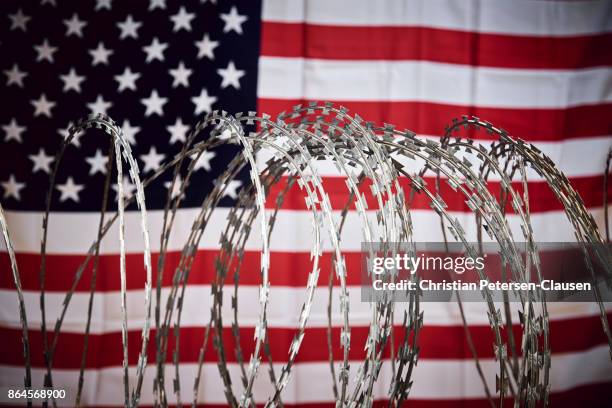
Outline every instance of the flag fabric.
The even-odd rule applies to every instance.
[[[391,123],[437,139],[452,118],[474,114],[539,147],[568,177],[603,232],[604,170],[612,135],[612,1],[561,1],[359,0],[165,1],[5,1],[1,3],[3,23],[0,27],[1,110],[0,192],[17,256],[29,320],[34,386],[41,386],[45,370],[40,307],[40,245],[46,193],[54,156],[71,122],[91,113],[105,112],[120,124],[145,178],[180,151],[190,127],[213,108],[233,112],[256,110],[274,115],[310,101],[333,101],[376,123]],[[46,267],[46,325],[52,330],[75,272],[96,237],[109,142],[102,134],[87,130],[68,146],[52,196]],[[587,303],[551,304],[552,406],[608,406],[612,368],[596,305]],[[489,406],[455,304],[425,303],[425,325],[419,341],[420,353],[407,406],[428,407]],[[271,243],[271,286],[268,323],[272,352],[277,369],[287,360],[305,290],[311,246],[309,214],[299,193],[292,191],[279,214]],[[123,400],[118,230],[113,227],[102,243],[82,401],[85,406],[120,406]],[[182,390],[192,390],[199,350],[212,303],[210,291],[220,234],[240,188],[249,179],[246,172],[230,184],[201,242],[184,298],[180,351]],[[327,348],[327,279],[331,266],[331,254],[325,252],[315,302],[290,384],[281,395],[285,406],[330,406],[334,400]],[[67,389],[66,405],[72,405],[77,386],[91,280],[91,266],[78,283],[63,324],[54,361],[54,388]],[[226,146],[201,157],[177,215],[164,274],[164,297],[172,283],[173,269],[203,198],[238,150]],[[18,305],[3,241],[0,254],[0,389],[23,387],[24,368]],[[138,213],[132,207],[126,216],[127,234],[129,365],[135,368],[144,313],[142,251]],[[359,299],[360,227],[356,219],[346,225],[341,239],[349,267],[352,371],[357,371],[368,329],[370,306]],[[571,226],[542,178],[529,181],[531,217],[536,239],[543,241],[574,241]],[[254,238],[247,243],[239,291],[239,320],[245,357],[253,351],[253,331],[258,319],[260,243]],[[496,389],[493,340],[484,304],[465,304],[467,318],[489,387]],[[165,200],[172,174],[168,173],[145,190],[154,263],[159,250]],[[205,406],[227,405],[214,346],[209,342],[197,401]],[[424,201],[416,200],[412,209],[417,241],[441,240],[437,216]],[[347,198],[344,180],[325,162],[319,166],[334,209],[341,210]],[[449,210],[461,220],[467,232],[475,237],[473,216],[465,203],[449,201]],[[334,296],[333,357],[341,360],[339,306]],[[255,401],[263,404],[271,394],[268,376],[262,371],[254,390]],[[148,366],[140,405],[152,406],[154,366]],[[379,402],[386,398],[390,371],[384,367],[374,393]],[[236,356],[229,352],[227,364],[238,388],[240,371]],[[149,364],[155,361],[154,341],[150,343]],[[133,193],[134,187],[126,178],[123,189]],[[478,141],[487,142],[487,135],[473,134]],[[512,227],[518,231],[518,221],[509,216]]]

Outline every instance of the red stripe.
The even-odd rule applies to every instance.
[[[576,387],[564,391],[552,392],[550,396],[550,402],[549,406],[556,408],[573,408],[578,407],[601,408],[609,408],[609,393],[612,382],[602,382],[604,383],[589,384]],[[415,399],[409,396],[409,400],[402,405],[412,408],[490,408],[489,400],[483,399],[466,398],[464,399],[437,399],[433,400]],[[294,404],[282,403],[285,408],[331,408],[335,407],[335,402],[328,402],[306,403],[298,403]],[[226,408],[228,404],[197,404],[197,408]],[[389,403],[385,400],[375,400],[373,406],[375,408],[387,408]],[[513,407],[513,400],[508,398],[504,400],[504,407]],[[190,398],[192,394],[183,392],[183,400]],[[95,405],[96,408],[116,408],[118,406],[105,406]],[[257,404],[256,408],[263,408],[266,404]],[[152,407],[153,406],[139,405],[144,408]],[[169,405],[172,408],[176,406]]]
[[[553,192],[545,181],[532,182],[528,184],[530,211],[534,213],[563,210],[564,208],[561,202],[557,200]],[[594,208],[603,206],[603,195],[604,177],[599,175],[590,177],[578,177],[570,179],[571,184],[580,196],[587,208]],[[345,209],[350,193],[343,177],[322,177],[322,184],[329,197],[332,208],[336,210]],[[444,198],[448,211],[461,212],[472,212],[465,203],[466,197],[459,192],[455,192],[442,178],[440,185],[440,196]],[[282,208],[294,210],[308,210],[305,201],[306,193],[295,183],[285,195]],[[286,176],[282,181],[273,185],[266,201],[266,207],[273,209],[276,205],[276,198],[285,189],[287,181]],[[370,188],[371,182],[368,178],[358,190],[364,194],[369,210],[379,209],[378,201],[372,194]],[[423,193],[415,194],[410,208],[414,210],[431,210],[429,198]],[[489,181],[488,186],[494,197],[500,197],[501,183],[497,181]],[[435,194],[436,177],[425,177],[427,188]],[[407,197],[411,189],[409,180],[402,176],[400,183]],[[521,182],[514,182],[513,186],[522,197],[523,187]],[[608,192],[608,202],[612,202],[612,187]],[[510,201],[507,206],[508,213],[513,213]],[[350,208],[355,209],[355,199]]]
[[[419,60],[476,66],[508,68],[571,69],[612,65],[612,53],[601,50],[612,49],[612,33],[570,37],[548,37],[489,34],[427,27],[353,26],[337,26],[294,23],[264,22],[262,26],[261,55],[268,56],[342,60]]]
[[[305,288],[313,264],[309,252],[280,252],[276,251],[271,253],[270,264],[270,284],[275,287]],[[584,264],[579,250],[560,249],[540,251],[541,269],[544,278],[558,280],[567,279],[571,270],[578,281],[585,276]],[[82,255],[48,255],[46,259],[46,291],[64,293],[73,283],[75,271],[86,258]],[[102,293],[121,290],[118,270],[119,258],[117,254],[100,255],[96,287],[97,293]],[[193,264],[188,283],[192,285],[209,285],[215,278],[215,261],[220,252],[215,250],[199,250]],[[39,273],[41,258],[39,254],[17,254],[22,288],[27,291],[40,291]],[[261,284],[259,251],[244,251],[243,264],[240,273],[240,284],[244,286],[257,286]],[[126,266],[128,271],[126,283],[128,290],[142,290],[146,277],[141,254],[126,254]],[[362,284],[362,252],[343,252],[348,273],[346,279],[347,285],[357,286]],[[319,290],[323,290],[328,285],[332,264],[332,252],[323,252],[319,262],[320,273],[318,282]],[[170,287],[181,253],[175,251],[167,253],[162,282],[162,286]],[[489,254],[486,259],[485,267],[490,280],[500,280],[501,274],[499,258],[498,254]],[[92,264],[90,261],[76,287],[76,292],[89,293],[92,274]],[[16,290],[10,273],[0,274],[0,289]],[[427,274],[420,273],[419,277],[437,281],[450,278],[439,271],[431,272]],[[0,266],[5,270],[11,270],[7,253],[0,253]],[[467,272],[460,276],[463,282],[478,281],[475,272]],[[226,277],[226,284],[233,284],[233,271]],[[153,266],[157,264],[158,253],[152,253]],[[431,252],[428,256],[446,256]],[[334,277],[334,286],[339,286],[338,280]]]
[[[551,336],[551,348],[554,353],[580,352],[607,343],[598,316],[570,319],[552,320],[550,324],[551,333],[580,333],[580,336]],[[465,339],[464,328],[460,326],[438,326],[424,325],[419,337],[420,359],[472,359]],[[87,368],[101,368],[120,365],[122,361],[122,344],[120,331],[102,334],[90,335]],[[80,365],[84,334],[61,332],[53,368],[62,369],[78,369]],[[314,362],[327,361],[328,357],[326,328],[307,328],[296,362]],[[23,347],[20,329],[0,328],[3,346],[0,350],[0,364],[18,366],[23,365]],[[180,338],[180,362],[197,362],[205,328],[182,327]],[[290,345],[296,331],[290,328],[268,328],[268,334],[270,339],[272,357],[275,362],[286,362]],[[470,330],[478,356],[482,358],[494,358],[493,347],[494,338],[490,327],[471,325]],[[350,360],[362,360],[365,356],[364,346],[368,333],[368,327],[351,327]],[[32,363],[33,367],[44,367],[42,336],[39,330],[29,330]],[[129,334],[129,363],[136,365],[141,345],[141,330],[131,330]],[[240,337],[243,354],[247,360],[254,350],[254,328],[240,328]],[[226,357],[229,362],[237,362],[234,348],[235,344],[230,328],[224,328],[224,344],[226,348]],[[335,326],[332,330],[332,339],[334,358],[341,361],[343,354],[340,344],[340,328]],[[211,336],[205,354],[205,362],[217,362],[217,355]],[[166,362],[171,363],[175,340],[171,333]],[[151,341],[148,350],[148,361],[155,361],[155,342]],[[403,339],[402,326],[396,326],[396,345]],[[515,324],[513,331],[520,345],[520,328]],[[151,339],[155,338],[155,331],[152,331]],[[384,357],[390,356],[388,348]]]
[[[455,118],[460,118],[464,115],[479,117],[507,130],[513,136],[531,142],[556,142],[574,138],[602,137],[612,135],[612,103],[582,106],[563,109],[516,109],[450,105],[425,102],[337,101],[333,102],[348,108],[352,114],[357,114],[376,124],[391,123],[399,129],[407,128],[420,134],[431,135],[443,135],[445,127]],[[307,100],[295,100],[258,98],[258,110],[274,116],[284,111],[288,112],[297,104],[307,104]],[[485,131],[477,132],[470,129],[461,131],[461,135],[470,135],[476,139],[493,140]]]
[[[272,285],[298,287],[304,287],[307,281],[307,275],[312,266],[309,252],[275,252],[271,254],[270,280]],[[46,259],[47,276],[46,289],[50,292],[65,292],[72,284],[75,271],[86,258],[82,255],[48,255]],[[119,291],[120,287],[118,272],[119,258],[117,254],[100,255],[96,291],[101,292]],[[215,279],[215,260],[220,252],[216,250],[199,250],[193,264],[193,272],[189,277],[189,284],[209,284]],[[41,258],[39,254],[16,254],[23,290],[40,290],[39,274]],[[261,255],[259,251],[245,251],[243,258],[243,265],[240,272],[240,285],[253,285],[261,284],[260,265]],[[141,254],[127,254],[126,259],[128,290],[143,289],[145,280],[145,273]],[[180,250],[167,253],[162,285],[167,288],[172,285],[172,278],[181,256]],[[332,254],[328,252],[323,254],[320,262],[321,272],[319,286],[326,286],[332,263]],[[92,263],[90,262],[77,286],[78,292],[88,292],[92,275]],[[360,272],[361,262],[360,253],[346,253],[347,268]],[[0,288],[15,290],[11,274],[0,274]],[[5,270],[11,270],[7,253],[0,253],[0,266]],[[359,273],[349,274],[348,283],[357,286],[360,282]],[[159,253],[152,253],[152,262],[155,274]],[[226,283],[233,283],[233,276],[228,276]]]

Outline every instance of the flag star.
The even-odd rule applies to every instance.
[[[66,92],[70,90],[73,90],[79,93],[81,92],[81,82],[85,80],[85,76],[77,75],[75,69],[71,68],[68,74],[64,75],[60,75],[61,80],[64,82],[63,92]]]
[[[23,80],[28,74],[24,71],[20,71],[18,65],[14,64],[11,70],[3,70],[4,74],[7,75],[7,80],[6,85],[8,86],[14,84],[20,87],[23,87]]]
[[[217,0],[210,0],[211,4],[217,4]],[[200,3],[205,4],[203,3],[207,3],[208,0],[200,0]]]
[[[37,155],[28,155],[29,159],[33,162],[33,166],[32,173],[36,173],[38,171],[42,171],[50,175],[51,171],[50,164],[54,161],[54,157],[46,155],[45,150],[41,147]]]
[[[210,171],[211,169],[210,161],[216,156],[216,152],[203,151],[198,159],[197,152],[191,156],[192,160],[197,160],[192,171],[196,171],[200,169],[204,169],[206,171]]]
[[[184,184],[180,176],[181,175],[178,175],[173,186],[172,181],[168,181],[164,182],[164,187],[169,190],[172,186],[171,198],[173,199],[178,197],[181,193],[181,189],[183,184]]]
[[[176,32],[184,28],[186,31],[192,31],[191,22],[195,17],[195,13],[187,13],[184,6],[181,6],[178,13],[174,15],[170,16],[170,20],[174,23],[173,32]]]
[[[225,23],[223,30],[224,33],[226,33],[233,30],[239,34],[243,34],[242,25],[243,23],[248,20],[248,16],[238,14],[237,8],[233,5],[229,13],[225,14],[226,13],[221,13],[220,17]]]
[[[148,63],[156,59],[157,59],[163,62],[164,58],[163,53],[168,46],[168,43],[160,43],[157,37],[155,37],[150,45],[143,47],[143,51],[147,54],[146,61]]]
[[[70,199],[77,203],[80,201],[79,196],[79,192],[84,189],[83,185],[75,184],[73,178],[69,176],[65,184],[57,184],[56,189],[60,191],[61,195],[59,201],[63,202]]]
[[[221,88],[225,88],[231,86],[237,89],[240,89],[239,79],[246,74],[244,70],[237,70],[233,61],[230,61],[226,69],[218,69],[217,72],[222,78]]]
[[[106,9],[111,10],[112,7],[111,0],[97,0],[96,2],[95,11]]]
[[[7,181],[1,183],[4,190],[4,198],[14,197],[18,202],[21,198],[19,191],[25,187],[25,183],[21,183],[17,182],[13,174],[12,173]]]
[[[195,45],[198,49],[198,53],[197,58],[199,59],[205,57],[211,59],[209,60],[214,60],[214,50],[219,44],[219,42],[210,40],[209,34],[204,34],[202,41],[195,41]]]
[[[91,103],[88,103],[87,106],[90,110],[92,114],[96,114],[100,113],[105,115],[107,114],[107,110],[111,108],[113,103],[109,102],[108,102],[103,99],[102,95],[98,94],[98,95],[95,101]]]
[[[148,154],[144,155],[140,155],[140,159],[144,164],[143,172],[145,173],[149,171],[154,171],[158,170],[161,165],[161,163],[166,156],[157,152],[155,146],[152,146],[150,149]]]
[[[166,0],[150,0],[149,5],[149,9],[147,10],[151,11],[157,8],[164,9],[166,8]]]
[[[190,127],[184,124],[183,124],[181,118],[177,118],[174,124],[165,128],[170,132],[171,136],[169,143],[173,144],[177,142],[186,142],[186,135]]]
[[[67,30],[65,36],[69,36],[73,34],[79,37],[83,37],[82,29],[87,25],[87,22],[79,19],[78,15],[75,12],[70,20],[63,20],[64,25],[66,25]]]
[[[136,73],[132,72],[128,66],[121,75],[114,75],[115,80],[119,83],[118,91],[121,92],[126,89],[129,89],[135,91],[137,90],[135,82],[141,77],[141,74],[136,72]]]
[[[125,176],[124,176],[121,183],[123,190],[123,195],[126,199],[131,197],[136,189],[136,186],[130,181],[129,177]],[[116,194],[115,201],[118,201],[119,195],[119,188],[116,182],[112,185],[112,188],[115,192]]]
[[[20,143],[23,141],[21,135],[27,128],[23,126],[19,126],[13,117],[8,125],[3,125],[2,128],[5,132],[5,136],[4,141],[7,142],[13,139]]]
[[[30,16],[24,15],[22,9],[20,9],[14,14],[9,14],[8,17],[11,21],[11,25],[10,30],[13,31],[13,30],[20,29],[25,32],[27,29],[26,25],[31,18]]]
[[[238,195],[237,189],[241,187],[242,183],[240,180],[232,180],[228,182],[230,183],[226,183],[224,187],[223,196],[228,196],[233,199],[237,199]]]
[[[110,55],[114,52],[112,49],[107,49],[102,42],[99,42],[97,49],[92,49],[88,51],[92,58],[92,65],[103,64],[107,65],[109,63],[108,59]]]
[[[124,136],[128,143],[132,145],[136,145],[136,141],[135,136],[140,130],[140,127],[136,126],[132,126],[129,121],[130,120],[124,120],[122,125],[121,128]]]
[[[222,140],[228,140],[232,139],[232,132],[227,128],[225,128],[222,132],[217,134],[216,137],[217,139]]]
[[[52,117],[51,110],[56,104],[55,102],[47,100],[46,96],[43,92],[38,100],[32,100],[31,103],[35,109],[34,116],[44,115],[48,117]]]
[[[61,135],[64,140],[67,140],[70,135],[70,129],[73,125],[73,122],[69,122],[66,128],[62,129],[58,129],[58,133]],[[70,142],[70,143],[78,148],[80,148],[80,137],[82,136],[82,132],[78,131],[80,132],[75,133],[73,137]]]
[[[212,111],[212,106],[217,100],[217,97],[208,95],[207,89],[203,88],[199,96],[193,97],[191,99],[195,106],[195,115],[197,115],[204,112],[208,113]]]
[[[189,76],[193,73],[191,69],[186,69],[182,60],[177,67],[177,68],[169,70],[169,74],[173,77],[173,81],[172,88],[182,85],[186,87],[189,85],[188,80]]]
[[[107,165],[108,157],[103,155],[102,154],[100,149],[97,149],[95,155],[90,157],[84,158],[90,166],[89,176],[96,174],[98,172],[105,174],[107,173]]]
[[[59,49],[56,47],[50,46],[47,39],[44,39],[43,43],[38,46],[33,46],[38,54],[36,59],[37,63],[39,61],[46,60],[52,63],[54,62],[53,54]]]
[[[137,39],[138,35],[137,30],[142,26],[142,22],[134,21],[131,14],[127,16],[126,21],[117,23],[117,25],[121,31],[120,35],[120,39],[124,39],[130,37]]]
[[[163,105],[167,102],[167,98],[159,96],[157,90],[153,90],[148,98],[141,99],[141,103],[145,105],[146,109],[145,116],[149,116],[155,113],[159,115],[159,116],[163,116]]]
[[[41,3],[41,5],[48,4],[53,5],[51,6],[56,6],[56,0],[42,0]]]

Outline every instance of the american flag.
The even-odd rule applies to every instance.
[[[569,1],[351,0],[171,1],[53,0],[29,1],[3,0],[0,33],[1,96],[0,195],[17,253],[30,327],[34,386],[42,386],[44,367],[39,300],[40,242],[46,191],[54,155],[71,122],[90,113],[107,113],[122,126],[145,178],[180,151],[191,124],[213,108],[234,112],[256,110],[273,115],[312,100],[332,100],[376,123],[391,123],[429,137],[439,137],[449,120],[466,114],[481,117],[534,144],[553,159],[568,176],[603,231],[603,174],[607,152],[612,144],[612,1]],[[109,139],[87,131],[69,145],[52,197],[47,264],[46,322],[53,326],[75,271],[96,236]],[[594,303],[551,305],[552,406],[609,406],[612,366]],[[421,334],[419,362],[407,405],[422,407],[489,406],[470,352],[456,304],[425,304],[425,326]],[[102,243],[82,404],[89,406],[118,406],[123,400],[118,232],[112,229]],[[280,212],[272,241],[271,278],[272,285],[268,319],[272,354],[278,365],[286,361],[309,269],[310,221],[301,196],[294,196]],[[219,250],[219,234],[247,176],[242,173],[229,187],[201,243],[185,297],[181,333],[182,389],[191,390],[204,329],[209,319],[212,265]],[[322,279],[291,383],[281,395],[286,406],[330,406],[333,398],[327,351],[326,281]],[[80,364],[91,274],[88,267],[78,285],[61,331],[54,363],[54,387],[67,389],[67,406],[73,403]],[[24,372],[19,314],[5,246],[0,254],[0,387],[22,388]],[[166,290],[198,206],[237,151],[228,147],[201,156],[174,225],[164,279]],[[139,237],[137,212],[127,214],[128,301],[131,367],[137,364],[143,309],[142,241]],[[569,223],[542,179],[529,182],[533,228],[540,241],[574,241]],[[239,313],[245,355],[253,350],[252,333],[258,319],[259,243],[248,241],[241,281]],[[492,337],[484,304],[465,305],[476,350],[492,389],[495,377]],[[352,356],[357,368],[370,321],[369,305],[359,302],[359,272],[349,275],[351,290]],[[198,402],[211,407],[227,404],[213,346],[209,343]],[[146,189],[152,245],[158,252],[166,194],[171,173]],[[414,202],[415,237],[425,242],[441,239],[436,216],[425,202]],[[347,198],[343,180],[324,162],[320,170],[332,202],[340,208]],[[342,242],[349,266],[359,267],[360,227],[347,224]],[[474,219],[464,202],[447,202],[467,230],[473,230]],[[148,367],[141,405],[153,405],[153,367]],[[271,391],[265,377],[255,386],[254,399],[263,404]],[[334,320],[334,354],[340,359],[340,320]],[[236,355],[227,355],[230,372],[239,375]],[[374,395],[384,402],[387,383],[381,380]],[[124,189],[130,193],[134,188],[126,178]],[[154,341],[148,359],[155,362]],[[320,274],[329,274],[329,261]]]

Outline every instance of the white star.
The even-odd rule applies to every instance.
[[[46,60],[52,63],[55,61],[53,55],[57,50],[59,48],[50,46],[47,39],[44,39],[43,43],[38,46],[33,46],[38,54],[36,59],[37,63],[39,61]]]
[[[170,132],[171,136],[169,143],[173,144],[177,142],[186,142],[186,135],[190,127],[184,124],[183,124],[181,118],[177,118],[173,126],[167,126],[166,129]]]
[[[216,152],[207,151],[203,151],[199,158],[198,158],[196,153],[191,156],[192,160],[197,160],[192,171],[196,171],[202,168],[206,171],[211,171],[210,161],[216,156]]]
[[[20,71],[17,64],[14,64],[11,70],[3,70],[4,74],[7,75],[7,81],[6,85],[8,86],[14,84],[20,87],[23,87],[23,78],[29,75],[24,71]]]
[[[222,131],[222,132],[217,134],[216,137],[217,139],[222,140],[228,140],[232,139],[232,132],[227,128]]]
[[[189,76],[193,73],[191,69],[186,69],[182,60],[177,67],[177,68],[169,70],[169,74],[174,78],[172,86],[173,88],[182,85],[186,87],[189,85],[188,80]]]
[[[87,22],[79,19],[78,15],[75,12],[70,20],[63,20],[63,22],[67,28],[65,36],[69,36],[73,34],[79,37],[83,37],[82,29],[87,25]]]
[[[107,110],[112,107],[112,103],[108,102],[103,99],[102,95],[98,94],[97,98],[96,98],[95,102],[89,103],[88,102],[87,106],[90,110],[92,114],[96,114],[100,113],[105,115],[107,114]]]
[[[102,9],[106,9],[111,10],[112,7],[111,2],[113,0],[97,0],[96,2],[95,11],[97,11]]]
[[[56,104],[55,102],[47,100],[45,94],[43,93],[38,100],[32,100],[31,103],[35,108],[34,116],[44,115],[48,117],[52,117],[51,110]]]
[[[105,174],[107,173],[107,165],[108,157],[103,155],[99,149],[97,149],[95,155],[90,157],[84,158],[90,166],[89,176],[96,174],[98,172]]]
[[[84,189],[83,185],[75,184],[72,177],[68,177],[68,178],[65,184],[59,184],[55,187],[60,191],[61,195],[59,201],[63,202],[69,199],[77,203],[80,201],[79,196],[79,192]]]
[[[20,29],[24,32],[28,30],[26,26],[31,17],[23,14],[22,9],[20,9],[14,14],[9,14],[8,17],[11,21],[11,25],[10,30]]]
[[[178,13],[169,17],[174,22],[173,32],[176,32],[184,28],[187,32],[192,30],[191,24],[191,20],[195,18],[195,13],[187,13],[184,6],[181,6]]]
[[[141,99],[141,103],[145,105],[146,109],[145,116],[149,116],[155,113],[159,115],[159,116],[163,116],[163,105],[167,102],[167,98],[159,97],[157,90],[152,90],[150,97]]]
[[[13,117],[8,125],[3,125],[2,128],[5,132],[5,136],[4,141],[7,142],[13,139],[20,143],[23,141],[21,135],[27,128],[23,126],[19,126]]]
[[[181,191],[181,187],[183,184],[181,177],[178,175],[172,189],[171,196],[172,199],[176,198],[180,195]],[[168,189],[172,186],[172,181],[168,181],[164,182],[164,186],[167,190]]]
[[[164,9],[166,8],[166,0],[150,0],[149,7],[149,9],[147,10],[151,11],[157,8]]]
[[[143,172],[146,173],[149,171],[154,171],[158,170],[161,164],[166,155],[157,153],[155,146],[152,146],[150,149],[148,154],[144,155],[140,155],[140,159],[144,164]]]
[[[195,41],[195,45],[198,49],[198,53],[197,58],[205,57],[211,59],[209,60],[214,60],[214,49],[219,45],[219,41],[211,41],[208,34],[204,34],[202,41]]]
[[[136,141],[135,136],[140,130],[140,127],[136,126],[131,126],[129,120],[124,120],[122,125],[121,127],[125,138],[128,142],[128,143],[132,145],[136,145]]]
[[[124,176],[122,180],[123,194],[124,198],[127,199],[131,197],[136,189],[136,187],[127,176]],[[115,201],[118,201],[119,193],[119,188],[116,182],[112,184],[112,188],[115,192],[116,194]]]
[[[217,0],[210,0],[211,4],[217,4]],[[200,3],[205,4],[203,3],[207,3],[207,0],[200,0]]]
[[[223,192],[223,196],[228,196],[233,199],[237,199],[238,195],[237,189],[241,187],[242,183],[240,180],[232,180],[225,184],[225,188]],[[214,184],[217,184],[216,180]]]
[[[58,129],[58,133],[61,135],[64,140],[67,140],[70,135],[69,129],[73,126],[73,122],[69,122],[66,128],[62,129]],[[73,137],[70,142],[70,143],[78,148],[80,148],[80,137],[82,136],[82,132],[78,131],[80,132],[75,133]]]
[[[11,174],[6,182],[1,183],[4,189],[4,198],[14,197],[18,202],[21,198],[19,191],[25,187],[25,183],[21,183],[17,182],[13,174]]]
[[[137,31],[143,23],[136,21],[134,21],[131,14],[129,14],[124,22],[117,23],[117,25],[121,31],[120,35],[120,39],[123,39],[129,37],[136,39],[139,37]]]
[[[56,1],[54,0],[42,0],[40,5],[49,4],[55,7],[56,5]]]
[[[54,160],[54,156],[47,156],[43,148],[40,148],[37,155],[28,155],[29,159],[33,162],[33,166],[32,173],[36,173],[38,171],[42,171],[50,175],[51,171],[50,165]]]
[[[221,13],[220,18],[226,23],[222,32],[226,33],[233,30],[239,34],[243,34],[242,26],[241,26],[244,22],[248,20],[248,16],[238,14],[236,6],[233,6],[228,14]]]
[[[206,88],[203,88],[199,96],[190,98],[195,105],[195,115],[205,112],[207,113],[212,111],[212,105],[218,100],[215,96],[209,96]]]
[[[60,75],[61,80],[64,82],[63,92],[67,92],[69,90],[73,90],[79,93],[81,92],[81,82],[85,80],[85,76],[77,75],[75,69],[71,68],[68,74],[64,75]]]
[[[146,60],[147,63],[151,62],[152,60],[157,59],[161,61],[164,61],[163,53],[168,46],[168,43],[160,43],[157,37],[155,37],[150,45],[143,47],[143,51],[145,51],[147,55]]]
[[[218,69],[217,72],[222,78],[221,89],[231,86],[237,89],[240,89],[240,85],[239,80],[241,77],[245,75],[245,71],[241,70],[237,70],[235,66],[233,61],[230,61],[226,69]]]
[[[129,89],[135,91],[137,90],[135,82],[141,77],[141,74],[132,72],[128,66],[121,75],[114,75],[115,80],[119,83],[118,91],[121,92],[125,89]]]
[[[88,51],[93,58],[92,63],[94,66],[100,63],[107,65],[109,56],[114,52],[112,49],[107,49],[102,42],[99,42],[97,49],[92,49]]]

